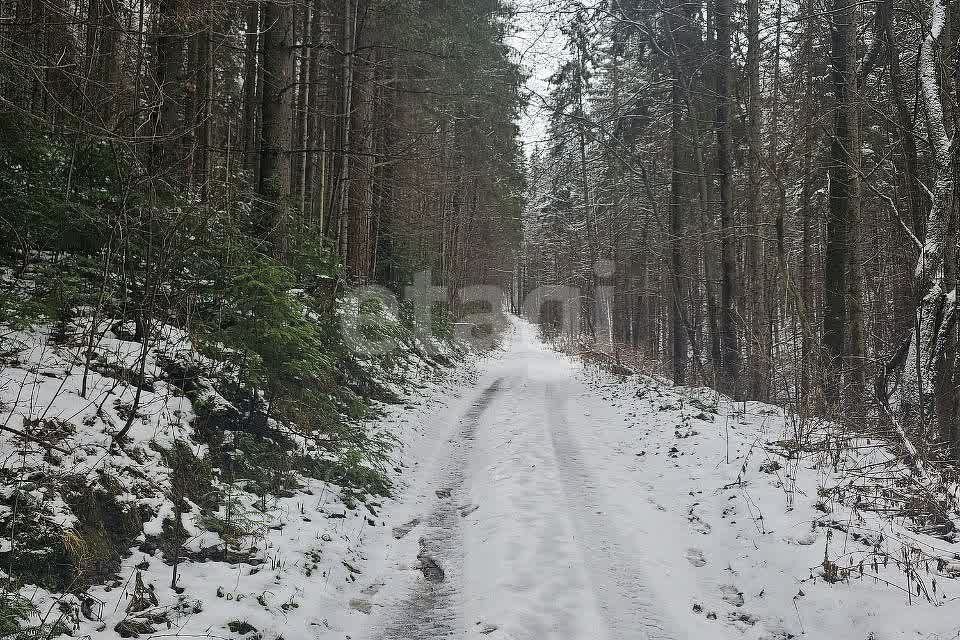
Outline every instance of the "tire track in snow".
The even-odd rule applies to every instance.
[[[607,503],[571,432],[567,411],[567,394],[559,392],[554,385],[547,385],[545,395],[550,436],[564,485],[564,491],[578,537],[588,543],[582,545],[582,551],[594,577],[595,592],[601,608],[605,613],[611,640],[636,640],[640,632],[645,640],[673,640],[649,585],[643,555],[637,549],[637,543],[627,544],[615,525],[604,512],[598,513],[598,505],[604,505],[609,509],[617,506]]]
[[[493,640],[610,640],[599,606],[563,490],[563,481],[550,440],[544,397],[544,379],[567,373],[550,359],[544,369],[541,354],[518,346],[511,362],[505,363],[515,381],[482,420],[471,478],[472,493],[485,505],[484,513],[465,532],[467,582],[465,592],[468,628],[465,637],[482,638],[483,628],[496,627],[488,636]]]
[[[421,554],[418,560],[424,570],[424,578],[419,578],[383,631],[375,637],[381,640],[435,639],[454,636],[462,626],[462,612],[456,602],[456,595],[462,591],[462,575],[456,574],[455,569],[463,566],[463,550],[461,524],[462,490],[465,480],[465,474],[481,417],[500,391],[504,378],[498,378],[484,390],[470,408],[460,417],[460,427],[456,440],[451,441],[451,453],[447,466],[447,474],[441,486],[444,497],[438,496],[434,510],[423,520],[426,530],[420,541]],[[442,574],[438,573],[434,563],[438,566]]]

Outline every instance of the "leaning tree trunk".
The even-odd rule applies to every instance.
[[[893,17],[894,13],[893,0],[883,0],[882,10],[878,10],[878,16],[882,21],[882,34],[887,50],[891,100],[895,107],[896,119],[888,125],[900,141],[902,154],[901,165],[903,190],[907,213],[905,222],[917,238],[924,237],[922,213],[922,198],[919,185],[918,152],[913,128],[911,110],[907,97],[901,68],[899,43],[894,33]],[[893,284],[894,295],[893,330],[895,335],[906,335],[913,325],[915,298],[913,277],[903,269]],[[909,251],[903,251],[905,255],[902,264],[906,265],[909,260]]]
[[[936,48],[946,22],[946,4],[944,0],[931,0],[930,13],[919,55],[919,79],[935,174],[932,192],[932,202],[926,225],[926,234],[915,269],[916,290],[921,297],[916,312],[916,321],[896,395],[894,399],[905,426],[923,437],[932,433],[927,429],[936,416],[934,397],[938,360],[943,351],[945,319],[950,316],[956,304],[955,292],[945,292],[943,268],[954,204],[954,182],[950,141],[945,127],[943,107],[937,80]]]

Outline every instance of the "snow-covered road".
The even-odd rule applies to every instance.
[[[393,604],[380,608],[368,635],[375,638],[493,637],[527,639],[673,638],[672,626],[646,575],[653,550],[623,509],[623,488],[607,470],[610,453],[622,444],[604,425],[592,429],[595,392],[573,373],[580,369],[539,342],[534,326],[516,321],[503,354],[489,360],[478,383],[479,392],[446,415],[454,429],[445,434],[431,462],[419,470],[406,527],[401,526],[394,535],[416,541],[405,544],[408,560],[415,549],[418,562],[439,565],[444,575],[423,572]]]
[[[901,615],[906,605],[902,592],[864,581],[829,586],[814,575],[830,539],[814,523],[818,472],[802,468],[795,492],[778,471],[757,471],[770,458],[758,443],[774,423],[781,428],[784,419],[760,405],[740,414],[704,411],[694,395],[626,387],[543,346],[532,325],[514,319],[504,351],[485,361],[475,386],[452,399],[423,426],[420,441],[409,448],[412,470],[399,500],[381,513],[392,534],[367,539],[363,588],[351,603],[354,610],[338,629],[351,639],[500,638],[515,640],[598,640],[716,638],[786,639],[805,633],[814,638],[954,637],[956,604],[910,609],[921,627],[938,635],[913,635]]]

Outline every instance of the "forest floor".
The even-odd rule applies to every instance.
[[[408,472],[398,499],[380,513],[388,525],[364,544],[365,559],[354,590],[342,597],[342,611],[328,618],[332,637],[387,639],[456,637],[524,640],[740,638],[783,639],[803,636],[821,639],[960,638],[959,546],[911,532],[877,514],[834,502],[823,489],[843,480],[843,464],[812,453],[793,463],[778,455],[776,445],[791,429],[781,410],[757,403],[730,403],[709,390],[675,388],[652,379],[615,378],[551,350],[537,338],[535,327],[514,319],[503,351],[480,363],[478,378],[421,421],[419,439],[407,450]]]

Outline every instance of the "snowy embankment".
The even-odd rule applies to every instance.
[[[384,522],[377,517],[383,498],[366,493],[401,475],[388,453],[391,442],[415,440],[415,417],[435,406],[449,389],[471,384],[471,367],[447,368],[453,354],[445,343],[426,345],[413,335],[393,359],[376,361],[354,354],[367,382],[398,396],[402,404],[373,404],[375,418],[358,425],[348,417],[325,416],[334,426],[305,434],[271,417],[266,399],[243,394],[229,365],[199,354],[186,332],[163,325],[144,351],[132,325],[101,319],[89,343],[89,317],[55,327],[15,328],[0,325],[0,579],[0,635],[123,637],[149,637],[179,633],[198,636],[314,637],[316,629],[327,628],[328,612],[339,610],[343,589],[356,582],[365,543]],[[234,394],[245,405],[230,401],[222,393]],[[90,343],[92,358],[83,356]]]
[[[857,487],[875,472],[893,478],[905,473],[877,443],[849,442],[851,448],[806,446],[799,452],[791,446],[799,427],[778,408],[758,403],[734,403],[710,390],[678,388],[650,379],[613,380],[602,372],[573,374],[590,388],[572,402],[580,405],[571,412],[588,426],[573,436],[596,480],[597,493],[613,527],[629,536],[640,550],[644,572],[667,622],[664,637],[777,639],[803,636],[830,639],[960,638],[960,545],[912,532],[875,510],[897,502],[875,495],[858,495]],[[830,426],[821,423],[806,433],[807,444],[832,438]]]

